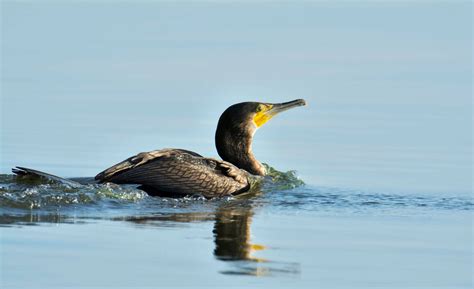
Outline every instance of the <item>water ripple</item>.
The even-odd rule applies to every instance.
[[[11,175],[0,175],[0,216],[3,224],[10,223],[15,216],[19,216],[21,222],[40,218],[33,216],[50,216],[52,221],[63,220],[72,215],[76,217],[87,218],[104,218],[115,219],[145,216],[158,213],[163,214],[212,214],[218,208],[238,200],[246,202],[254,207],[264,207],[269,211],[302,212],[306,211],[315,212],[381,214],[389,212],[395,212],[407,214],[416,214],[435,211],[474,211],[474,203],[471,197],[447,196],[379,193],[363,192],[354,190],[309,186],[305,185],[293,172],[281,173],[270,170],[270,176],[256,181],[253,191],[242,196],[207,200],[201,196],[189,196],[177,199],[173,198],[150,197],[146,193],[131,186],[111,184],[92,184],[73,188],[66,185],[44,182],[26,182]],[[49,220],[47,217],[42,220]]]
[[[358,211],[381,210],[412,210],[416,209],[443,210],[452,210],[467,211],[474,210],[474,203],[471,197],[453,196],[449,196],[402,194],[372,193],[353,190],[343,190],[335,188],[307,186],[291,190],[291,193],[280,191],[269,193],[265,201],[275,208],[299,210],[341,210]]]

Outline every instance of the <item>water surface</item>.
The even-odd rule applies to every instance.
[[[304,185],[290,172],[278,180],[267,179],[260,188],[242,196],[207,200],[199,195],[180,198],[151,197],[132,186],[121,186],[112,184],[88,185],[77,188],[46,182],[36,183],[9,175],[1,175],[2,274],[3,286],[31,288],[39,285],[52,287],[169,286],[219,287],[222,282],[235,282],[235,286],[265,287],[282,287],[293,286],[313,288],[315,284],[319,286],[363,288],[367,285],[397,287],[409,284],[414,288],[468,288],[471,283],[472,240],[471,229],[474,204],[469,197],[373,193]]]

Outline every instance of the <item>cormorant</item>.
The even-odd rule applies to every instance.
[[[107,169],[95,176],[95,180],[100,183],[135,184],[151,195],[177,195],[200,194],[208,198],[239,194],[248,191],[250,187],[249,176],[254,175],[264,176],[266,173],[265,168],[255,157],[252,152],[252,140],[256,130],[277,114],[288,109],[305,105],[305,100],[299,99],[293,101],[275,104],[255,102],[244,102],[233,105],[226,109],[220,117],[215,134],[215,143],[218,153],[222,160],[204,157],[194,152],[181,149],[164,149],[140,153],[125,160]],[[50,178],[52,175],[29,169],[18,167],[14,172],[21,175],[32,174]]]

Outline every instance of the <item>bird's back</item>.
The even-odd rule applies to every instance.
[[[100,182],[109,182],[121,184],[138,184],[161,193],[166,193],[176,195],[201,194],[208,198],[236,194],[243,192],[249,189],[248,173],[227,162],[210,158],[205,158],[195,153],[189,151],[177,149],[165,149],[141,153],[126,160],[98,174],[95,178]]]

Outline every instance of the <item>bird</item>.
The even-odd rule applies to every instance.
[[[243,102],[232,105],[223,112],[218,121],[215,136],[215,145],[218,153],[222,160],[204,157],[197,153],[184,149],[168,148],[139,153],[106,169],[95,176],[95,182],[100,183],[133,184],[153,196],[184,196],[197,194],[209,198],[237,195],[250,190],[253,176],[266,176],[265,166],[257,160],[252,151],[252,143],[255,132],[277,114],[292,108],[306,105],[306,101],[302,99],[297,99],[292,101],[281,103]],[[22,167],[18,167],[12,171],[19,175],[39,175],[56,181],[62,178],[38,171]]]

